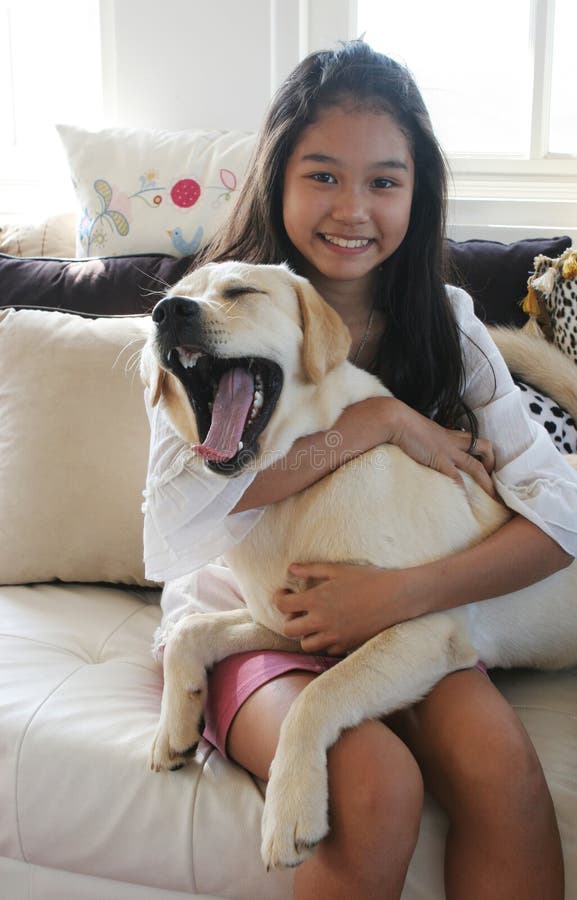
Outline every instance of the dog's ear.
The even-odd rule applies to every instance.
[[[184,440],[192,444],[198,444],[199,438],[196,420],[191,404],[185,389],[179,380],[171,372],[165,372],[161,387],[161,392],[163,400],[163,408],[167,416],[176,430]]]
[[[141,354],[140,367],[141,380],[149,388],[151,407],[156,406],[162,397],[164,411],[174,427],[184,440],[194,444],[198,443],[198,432],[194,413],[185,389],[177,378],[171,373],[163,369],[158,363],[154,354],[149,346],[145,345]]]
[[[162,394],[164,381],[167,374],[165,370],[161,368],[149,347],[146,345],[142,351],[140,359],[140,373],[142,381],[149,390],[150,394],[151,406],[153,407],[157,405]]]
[[[303,346],[303,368],[306,376],[312,383],[319,383],[326,373],[346,360],[350,349],[351,337],[348,329],[338,314],[322,298],[313,286],[305,278],[295,277],[294,286],[299,302],[303,324],[304,341]]]
[[[166,371],[157,365],[153,373],[148,386],[150,391],[151,405],[153,407],[157,405],[162,394],[163,386],[166,376]]]

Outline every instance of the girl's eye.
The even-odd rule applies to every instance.
[[[373,187],[380,189],[386,189],[390,188],[394,186],[394,182],[387,178],[377,178],[372,183]]]
[[[330,173],[322,172],[320,173],[313,173],[310,177],[315,181],[325,184],[331,184],[336,183],[336,179]]]

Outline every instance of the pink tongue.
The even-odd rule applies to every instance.
[[[203,443],[194,447],[197,453],[206,459],[221,461],[230,459],[236,454],[248,413],[252,405],[254,396],[254,378],[246,369],[234,368],[225,372],[221,378],[213,404],[211,427]]]

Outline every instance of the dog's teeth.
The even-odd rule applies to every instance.
[[[262,389],[256,388],[254,394],[253,403],[251,409],[248,421],[250,424],[255,419],[259,411],[262,407],[264,400],[264,395]],[[256,384],[256,378],[255,381]]]
[[[242,441],[239,441],[237,451],[241,451],[243,449],[243,445],[244,446]]]
[[[176,351],[181,364],[186,369],[194,367],[201,354],[200,352],[196,351],[197,352],[190,351],[185,348],[179,347]]]

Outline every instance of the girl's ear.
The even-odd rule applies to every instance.
[[[350,332],[339,316],[306,279],[295,275],[294,286],[298,298],[303,324],[304,339],[302,357],[303,371],[310,382],[319,383],[328,372],[339,365],[347,359],[351,343]]]

